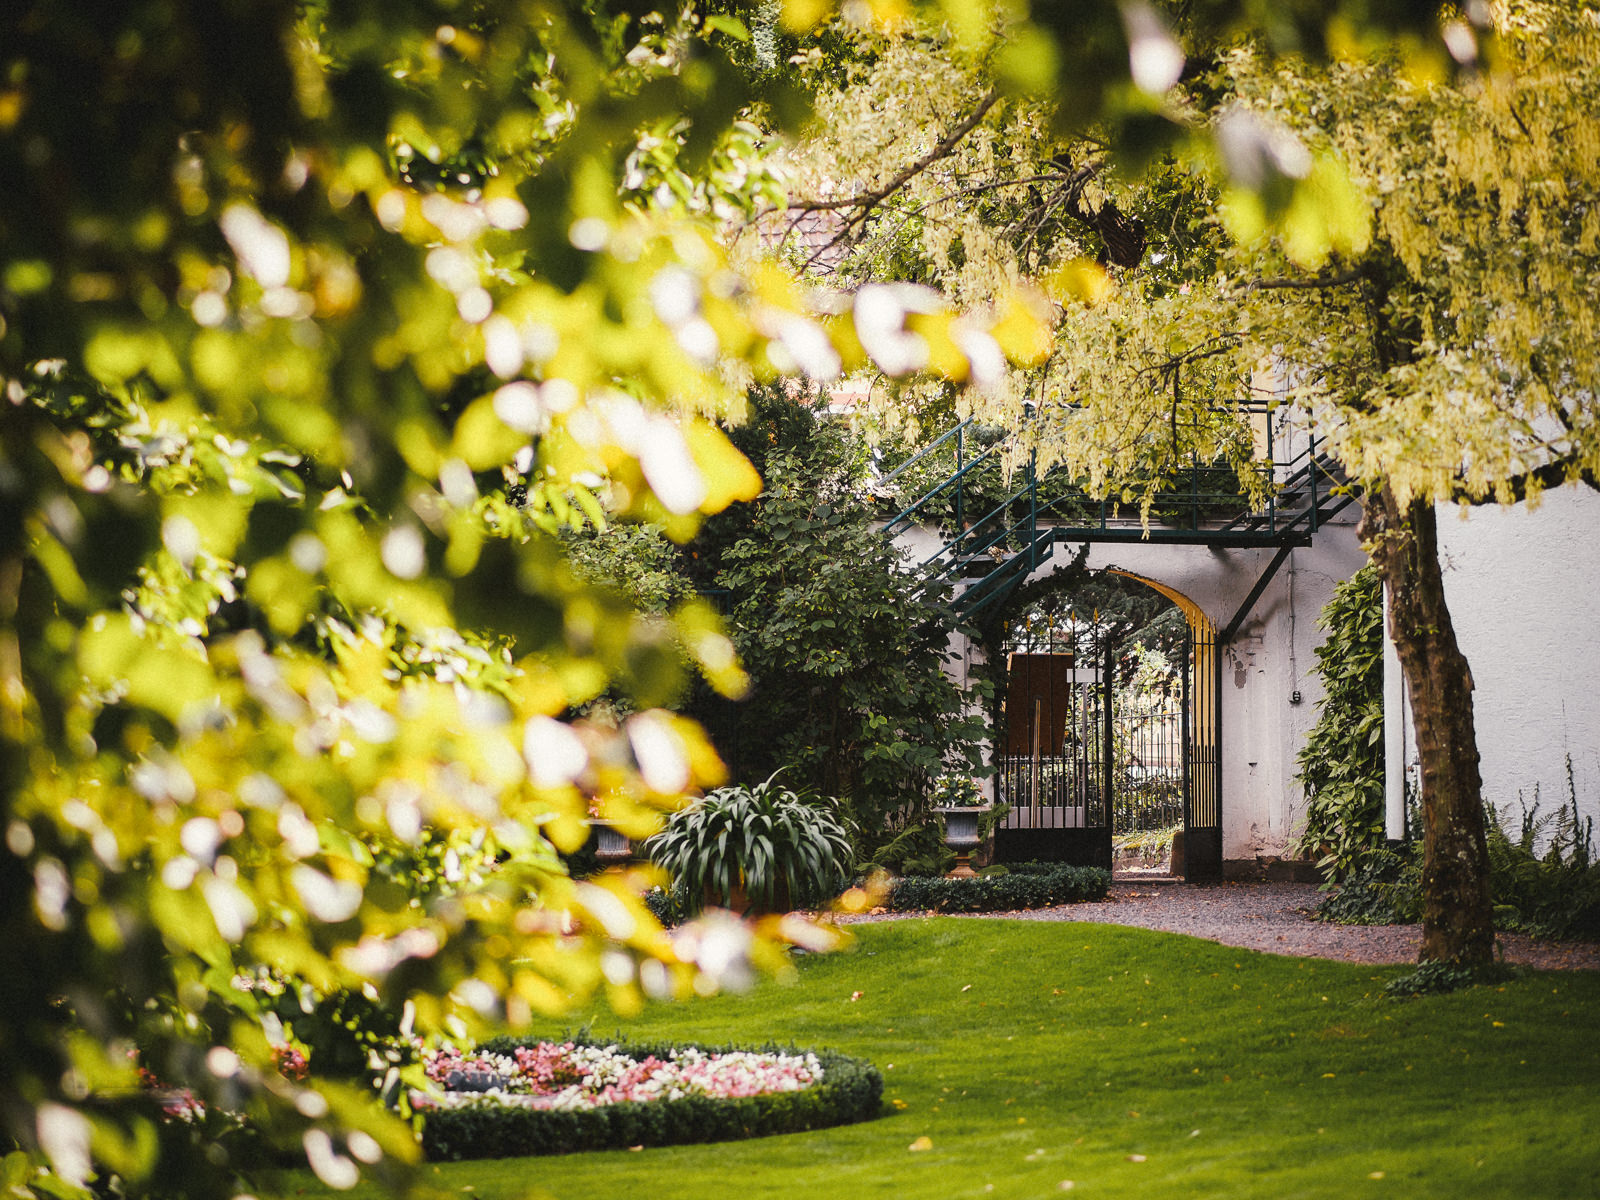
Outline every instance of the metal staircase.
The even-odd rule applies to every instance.
[[[1155,496],[1148,525],[1141,520],[1136,507],[1091,499],[1060,470],[1039,475],[1032,461],[1017,475],[1022,485],[984,512],[973,512],[970,480],[974,471],[1003,452],[1009,437],[976,444],[974,419],[965,420],[877,481],[885,487],[954,443],[955,470],[918,496],[882,527],[891,538],[915,526],[941,528],[942,545],[918,563],[932,578],[955,586],[955,607],[967,616],[1004,601],[1037,567],[1052,557],[1056,543],[1141,542],[1276,549],[1280,560],[1293,546],[1308,545],[1319,528],[1355,501],[1356,493],[1337,463],[1318,448],[1315,437],[1299,437],[1286,458],[1275,454],[1272,417],[1266,405],[1233,405],[1248,418],[1264,417],[1260,467],[1271,486],[1266,505],[1253,509],[1237,487],[1230,469],[1192,457],[1187,468]]]
[[[1011,594],[1036,568],[1052,556],[1056,539],[1053,529],[1040,523],[1036,474],[1030,462],[1023,486],[986,511],[975,515],[967,508],[967,478],[982,464],[997,455],[1006,443],[998,440],[969,459],[967,445],[975,422],[970,418],[944,434],[878,482],[885,486],[955,440],[956,472],[930,488],[884,525],[886,537],[924,522],[927,511],[948,495],[953,515],[953,528],[940,548],[917,563],[918,569],[930,572],[931,579],[954,584],[956,608],[970,614]]]

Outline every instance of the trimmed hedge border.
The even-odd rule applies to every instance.
[[[563,1111],[493,1106],[428,1111],[423,1115],[421,1142],[425,1156],[433,1161],[549,1155],[596,1150],[725,1141],[818,1129],[868,1120],[879,1114],[884,1079],[870,1062],[831,1052],[812,1050],[823,1070],[822,1081],[799,1091],[725,1099],[697,1095],[649,1102],[629,1102]],[[761,1047],[702,1046],[668,1043],[637,1043],[578,1036],[563,1039],[594,1046],[614,1046],[634,1058],[665,1057],[673,1050],[697,1048],[711,1054],[745,1051],[804,1054],[806,1050],[769,1045]],[[509,1036],[488,1040],[479,1048],[488,1054],[510,1055],[528,1039]]]
[[[930,911],[953,913],[975,913],[1013,911],[1105,899],[1111,883],[1111,874],[1102,868],[1033,862],[1008,865],[1008,874],[953,879],[942,877],[904,877],[894,880],[885,906],[892,911]]]

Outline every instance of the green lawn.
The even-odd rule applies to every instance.
[[[832,1130],[728,1144],[428,1166],[429,1178],[443,1191],[475,1200],[519,1196],[704,1200],[717,1197],[1040,1197],[1061,1192],[1100,1197],[1572,1197],[1600,1195],[1600,974],[1531,974],[1506,984],[1406,1002],[1379,999],[1382,982],[1402,971],[1275,957],[1178,936],[1109,926],[943,918],[860,926],[854,952],[802,960],[793,985],[765,984],[750,995],[653,1008],[628,1025],[597,1016],[595,1031],[721,1042],[795,1041],[870,1058],[884,1073],[886,1106],[880,1120]],[[321,1190],[305,1175],[290,1192]]]

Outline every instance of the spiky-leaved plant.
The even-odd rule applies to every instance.
[[[758,912],[819,904],[839,893],[848,883],[854,866],[849,821],[837,812],[837,801],[801,795],[774,784],[775,775],[755,786],[731,785],[714,790],[673,814],[666,828],[644,845],[648,857],[669,871],[691,911],[708,902],[733,907],[741,889],[749,908]]]

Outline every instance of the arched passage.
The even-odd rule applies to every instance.
[[[1197,603],[1173,587],[1131,572],[1113,568],[1112,573],[1138,581],[1172,600],[1184,614],[1190,628],[1185,678],[1184,716],[1185,730],[1183,872],[1189,880],[1222,878],[1221,710],[1221,666],[1217,628]]]
[[[1216,629],[1201,608],[1179,590],[1125,570],[1105,573],[1147,587],[1170,602],[1182,615],[1182,635],[1165,637],[1164,676],[1135,688],[1133,678],[1146,656],[1130,654],[1135,638],[1097,607],[1090,615],[1082,592],[1057,585],[1052,603],[1024,600],[1012,613],[1002,647],[1005,669],[995,752],[995,797],[1009,807],[996,834],[996,855],[1002,862],[1041,858],[1112,868],[1113,831],[1136,809],[1166,812],[1169,822],[1181,811],[1183,834],[1173,865],[1191,879],[1221,877],[1220,704]]]

